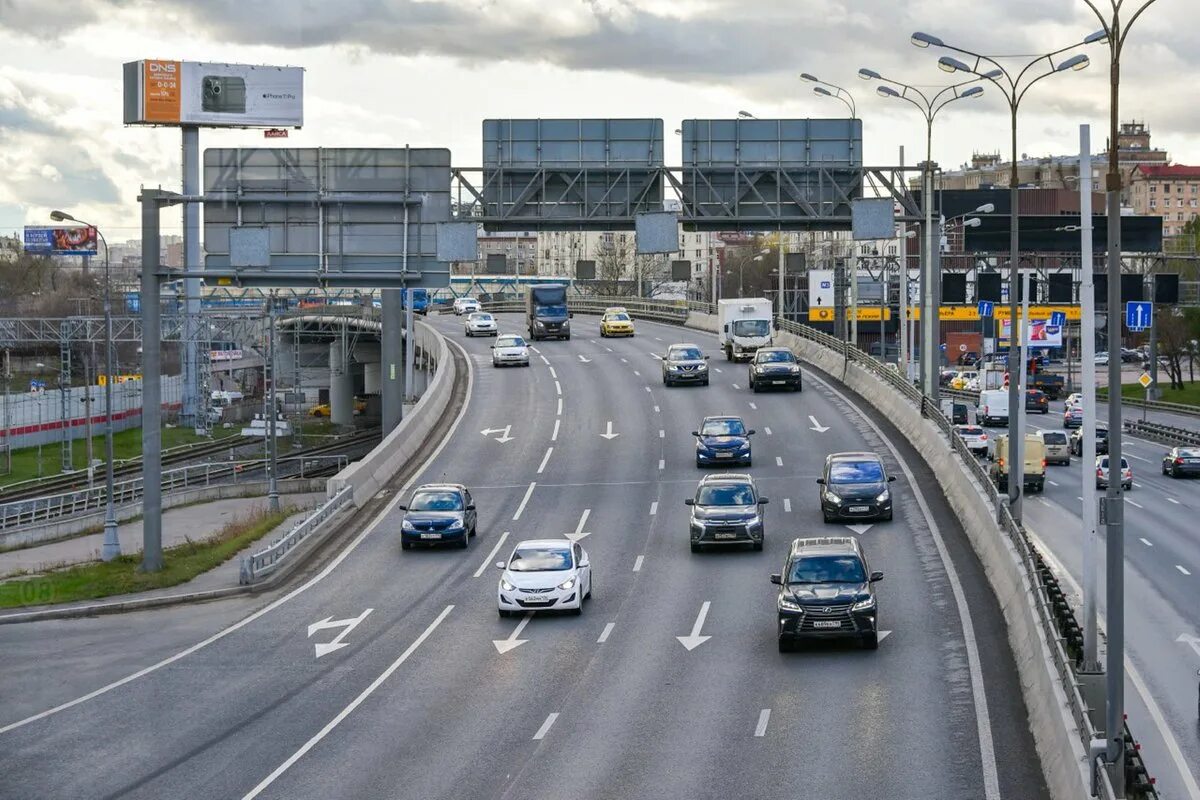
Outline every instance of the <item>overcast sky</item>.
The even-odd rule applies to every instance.
[[[0,233],[46,222],[50,208],[61,207],[101,225],[112,242],[138,237],[136,198],[139,185],[179,186],[180,134],[176,129],[125,128],[121,122],[121,63],[144,58],[297,65],[306,68],[305,125],[285,142],[291,147],[449,146],[456,166],[479,166],[481,121],[488,117],[657,117],[665,120],[667,162],[680,163],[678,139],[670,134],[683,118],[730,118],[743,108],[763,118],[841,117],[845,108],[797,79],[803,70],[850,89],[857,101],[868,164],[892,164],[903,145],[910,164],[923,157],[925,123],[913,106],[881,97],[855,74],[862,65],[905,82],[933,87],[954,81],[935,66],[939,52],[911,47],[908,34],[921,29],[967,49],[989,53],[1036,54],[1079,41],[1100,26],[1082,0],[377,0],[0,0]],[[1193,87],[1200,50],[1197,0],[1159,0],[1133,28],[1123,56],[1122,120],[1143,119],[1177,163],[1200,163],[1200,106]],[[1033,156],[1077,152],[1079,123],[1092,123],[1094,150],[1102,150],[1107,128],[1107,47],[1093,45],[1091,69],[1051,77],[1032,90],[1022,105],[1019,150]],[[934,158],[946,168],[962,165],[974,151],[1008,151],[1008,114],[1006,102],[990,87],[982,99],[963,101],[944,110],[934,130]],[[262,146],[262,131],[203,131],[201,147]]]

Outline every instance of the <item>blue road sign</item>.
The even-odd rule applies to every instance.
[[[992,317],[994,313],[994,301],[979,301],[978,306],[978,313],[980,317]]]
[[[1140,331],[1145,330],[1151,326],[1153,313],[1152,308],[1152,303],[1148,302],[1135,301],[1126,303],[1126,326],[1129,331]]]
[[[1066,313],[1061,311],[1053,311],[1051,314],[1048,322],[1052,326],[1063,327],[1066,323]]]

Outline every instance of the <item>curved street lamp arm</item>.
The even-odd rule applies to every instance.
[[[910,91],[919,96],[924,103],[926,108],[930,106],[931,102],[927,95],[926,95],[916,87],[903,82],[880,75],[877,79],[884,83],[891,84],[902,89],[900,96],[913,102],[907,95]]]
[[[948,98],[939,104],[935,105],[931,110],[930,117],[931,122],[944,107],[958,100],[964,99],[962,95],[956,94],[955,96]]]
[[[956,46],[943,43],[942,47],[974,58],[976,62],[970,72],[993,81],[997,86],[1004,87],[995,77],[991,77],[980,71],[981,62],[986,62],[990,64],[1002,75],[1007,78],[1014,93],[1017,81],[1013,80],[1012,75],[997,61],[992,57],[973,52]]]
[[[835,99],[839,100],[845,104],[851,112],[852,118],[857,119],[856,109],[852,97],[849,97],[848,93],[844,93],[839,90],[841,93],[833,95]],[[842,94],[846,94],[847,96],[843,98]]]
[[[1048,53],[1037,58],[1029,62],[1021,71],[1014,82],[1014,92],[1024,78],[1028,71],[1040,62],[1045,61],[1050,64],[1052,73],[1054,70],[1054,64],[1053,57],[1074,49],[1083,45],[1083,42],[1078,42]],[[1028,87],[1027,85],[1019,94],[1023,96]],[[1045,76],[1043,75],[1033,81],[1035,82]]]
[[[913,105],[921,111],[923,116],[930,125],[932,122],[932,117],[930,108],[901,93],[896,96],[900,99],[906,101]]]
[[[1048,77],[1057,73],[1057,70],[1052,68],[1047,72],[1031,80],[1020,92],[1015,99],[1014,107],[1019,106],[1025,95],[1035,84]]]
[[[986,79],[984,75],[980,75],[975,78],[945,87],[938,92],[933,98],[931,105],[936,105],[943,95],[947,92],[953,92],[954,96],[940,105],[944,106],[947,103],[960,98],[961,94],[958,90],[964,86],[978,83]]]

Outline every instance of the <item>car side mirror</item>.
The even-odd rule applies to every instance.
[[[568,318],[572,318],[574,317],[574,313],[573,312],[569,312],[568,316],[570,317]]]
[[[691,435],[695,437],[699,437],[700,435],[701,434],[697,431],[693,431],[692,430]]]
[[[723,332],[728,333],[729,329],[729,325],[727,322],[723,327]]]
[[[754,429],[750,429],[747,434],[748,435],[754,435],[756,432],[756,430]]]
[[[884,575],[883,571],[875,571],[870,574],[870,582],[877,582],[883,579]]]
[[[490,346],[490,349],[496,349],[496,345],[494,344]]]
[[[507,565],[506,566],[506,562],[502,561],[499,561],[495,563],[495,567],[499,569],[505,569]]]
[[[779,331],[781,326],[779,321],[780,320],[776,319],[773,322],[773,328],[775,331]]]
[[[710,360],[711,357],[708,355],[704,355],[703,358],[705,361]]]
[[[825,485],[826,483],[825,479],[823,478],[816,478],[816,483],[820,485]]]
[[[764,505],[769,503],[769,498],[767,498],[763,497],[758,499],[758,504],[760,505]]]
[[[686,498],[684,502],[686,506],[694,506],[695,502],[694,498]]]
[[[782,578],[781,574],[770,574],[770,583],[777,585],[782,585]]]
[[[892,475],[893,476],[888,476],[887,482],[888,480],[889,484],[890,482],[894,482],[896,480],[896,476]]]
[[[474,504],[469,504],[465,507],[467,511],[475,511],[476,509],[476,505]]]
[[[407,511],[408,509],[407,505],[398,505],[397,507],[398,509],[403,511]]]
[[[577,564],[581,568],[585,568],[590,567],[590,561],[586,556]]]

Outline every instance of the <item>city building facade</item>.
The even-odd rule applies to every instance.
[[[1168,165],[1140,165],[1134,170],[1130,186],[1131,204],[1135,214],[1162,217],[1164,236],[1177,236],[1183,234],[1185,226],[1200,214],[1200,166]]]

